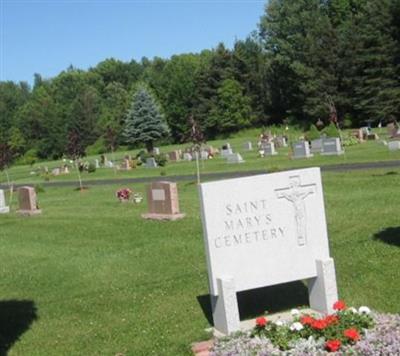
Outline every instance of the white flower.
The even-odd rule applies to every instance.
[[[72,164],[73,162],[73,160],[68,161]]]
[[[367,315],[371,313],[371,310],[366,306],[361,306],[358,311],[361,314],[365,314]]]
[[[300,311],[297,309],[292,309],[291,312],[292,317],[293,316],[297,316],[300,315]]]
[[[284,322],[280,320],[277,320],[274,322],[276,326],[283,326],[284,324]]]
[[[355,314],[356,312],[357,314],[357,309],[353,307],[351,307],[347,309],[348,311]]]
[[[301,323],[297,322],[294,323],[290,326],[290,330],[293,331],[299,331],[303,329],[303,325]]]

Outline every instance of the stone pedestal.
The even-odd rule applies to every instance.
[[[0,214],[10,213],[10,209],[9,206],[6,206],[5,195],[4,196],[4,191],[0,189]]]
[[[22,215],[29,216],[40,214],[41,214],[42,211],[38,208],[36,196],[36,193],[33,187],[30,187],[27,186],[19,188],[18,193],[19,191],[19,208],[18,213]]]
[[[147,219],[162,220],[175,220],[183,218],[186,215],[179,212],[179,202],[178,197],[177,184],[172,182],[163,181],[161,182],[154,182],[149,185],[147,191],[148,209],[148,213],[142,215],[142,217]]]

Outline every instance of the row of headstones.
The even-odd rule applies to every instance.
[[[23,215],[34,215],[42,213],[38,206],[37,202],[36,193],[33,187],[24,186],[26,187],[20,187],[18,190],[19,204],[19,208],[17,212]],[[4,191],[0,189],[0,213],[10,213],[10,208],[6,204],[5,198]]]

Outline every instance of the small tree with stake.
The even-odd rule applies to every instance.
[[[85,155],[85,151],[80,135],[78,131],[74,129],[73,129],[69,131],[68,136],[68,141],[66,149],[67,156],[74,161],[77,167],[78,176],[80,189],[82,192],[83,188],[82,181],[79,166],[79,159]]]
[[[170,131],[168,126],[152,93],[144,85],[140,85],[134,94],[131,106],[127,114],[123,134],[127,143],[129,144],[144,143],[148,152],[150,155],[153,151],[155,141],[168,136]]]
[[[0,171],[4,171],[6,175],[7,181],[10,191],[10,204],[11,206],[12,194],[13,188],[12,188],[9,177],[7,169],[11,164],[14,158],[13,150],[12,149],[10,145],[6,142],[0,142]]]

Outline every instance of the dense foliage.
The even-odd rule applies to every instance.
[[[168,59],[157,58],[126,62],[108,58],[86,71],[71,67],[50,79],[45,79],[36,73],[32,89],[25,83],[0,82],[0,141],[7,156],[17,158],[29,151],[30,157],[34,153],[39,157],[53,158],[68,154],[74,141],[79,145],[78,153],[113,150],[119,145],[128,143],[123,135],[125,120],[132,97],[139,82],[147,83],[156,96],[171,132],[170,139],[175,142],[187,141],[190,130],[189,117],[193,116],[207,139],[227,134],[246,127],[263,126],[285,122],[298,123],[307,129],[320,118],[325,124],[334,119],[355,126],[362,124],[367,120],[378,122],[390,120],[400,115],[400,2],[396,0],[270,0],[266,6],[257,31],[246,39],[237,41],[232,49],[226,49],[222,43],[212,50],[205,50],[200,53],[175,55]]]

